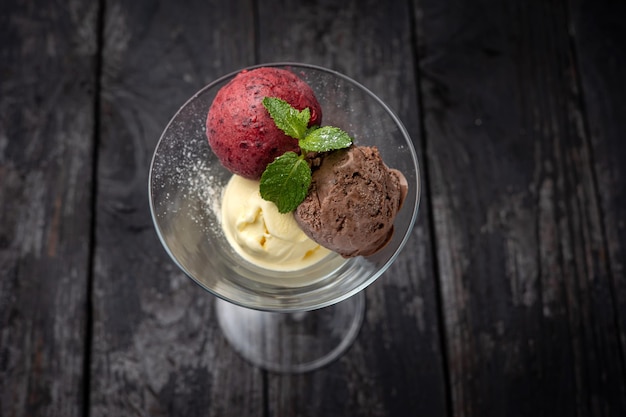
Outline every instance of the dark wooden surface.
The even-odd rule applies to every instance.
[[[0,5],[0,416],[621,416],[626,415],[626,176],[626,3],[618,0],[522,1],[474,0],[330,1],[247,0],[170,2],[113,0],[56,2],[4,0]],[[368,312],[358,340],[342,358],[323,369],[306,374],[286,376],[255,369],[235,354],[222,336],[213,313],[214,299],[181,274],[165,254],[153,229],[147,201],[148,165],[159,135],[175,111],[193,93],[217,77],[250,64],[285,60],[318,64],[343,72],[369,87],[400,115],[417,147],[425,180],[418,222],[406,249],[387,273],[366,290]]]

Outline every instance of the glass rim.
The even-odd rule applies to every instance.
[[[264,311],[292,312],[312,310],[329,306],[342,301],[365,289],[387,271],[401,253],[410,238],[416,222],[421,199],[422,185],[422,179],[417,153],[407,129],[392,109],[367,87],[350,77],[335,70],[312,64],[287,61],[279,61],[247,66],[220,76],[200,89],[181,105],[164,128],[155,147],[151,160],[148,179],[148,194],[151,217],[158,237],[167,254],[180,270],[199,286],[210,293],[228,302],[244,307]],[[170,127],[189,104],[212,88],[233,78],[242,71],[257,69],[263,67],[273,67],[301,69],[307,69],[322,72],[342,79],[365,93],[379,105],[390,117],[406,141],[416,172],[417,187],[413,203],[414,207],[410,220],[398,246],[387,260],[372,274],[348,290],[334,297],[300,306],[264,306],[254,305],[224,295],[200,281],[182,264],[169,247],[157,219],[156,210],[152,188],[154,172],[154,167],[158,152]],[[313,292],[321,290],[317,289]]]

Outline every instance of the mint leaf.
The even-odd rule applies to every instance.
[[[336,127],[329,126],[325,126],[317,129],[310,130],[304,139],[299,140],[299,146],[306,151],[325,152],[349,147],[352,143],[352,138],[344,131]]]
[[[260,179],[260,193],[262,198],[275,203],[280,213],[287,213],[295,210],[300,203],[304,200],[307,195],[311,180],[311,170],[303,156],[298,156],[296,153],[289,151],[278,157],[271,163],[267,166]]]
[[[274,121],[277,127],[283,131],[287,135],[296,139],[303,139],[307,131],[307,127],[310,120],[310,112],[309,108],[299,111],[283,100],[275,97],[265,97],[263,100],[263,104]]]

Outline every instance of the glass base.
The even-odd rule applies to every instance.
[[[247,360],[260,368],[279,373],[300,373],[315,370],[340,357],[356,338],[363,320],[365,308],[365,297],[362,291],[350,298],[328,307],[311,311],[283,313],[259,311],[238,306],[218,298],[216,304],[216,311],[219,324],[226,338],[237,352]]]

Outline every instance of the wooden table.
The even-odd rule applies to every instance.
[[[364,1],[210,0],[185,2],[4,0],[0,8],[0,416],[626,416],[626,95],[625,2],[616,0],[444,0]],[[159,135],[175,111],[192,94],[217,77],[249,65],[274,61],[297,61],[329,67],[355,78],[385,100],[403,120],[418,150],[425,180],[419,219],[407,247],[390,270],[366,290],[368,312],[358,340],[342,358],[321,370],[301,375],[279,375],[254,368],[233,352],[216,325],[213,298],[183,275],[165,253],[152,226],[147,199],[148,166]]]

